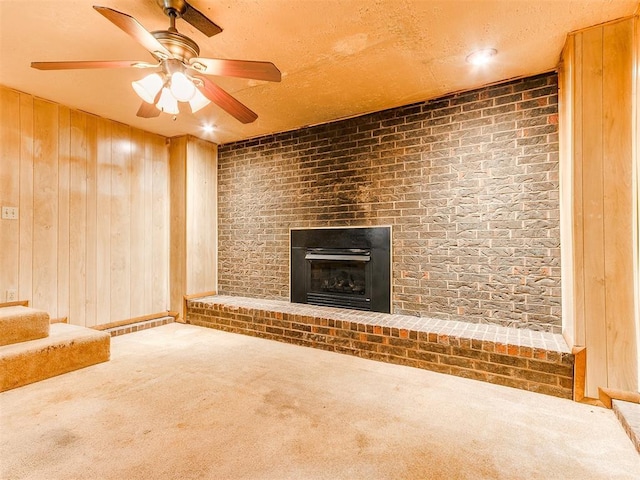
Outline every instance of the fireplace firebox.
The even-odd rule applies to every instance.
[[[390,313],[391,227],[368,227],[362,228],[291,229],[291,302]]]

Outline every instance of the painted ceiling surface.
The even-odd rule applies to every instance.
[[[195,114],[164,115],[146,120],[135,115],[141,103],[130,84],[148,74],[148,70],[134,69],[40,71],[30,68],[31,61],[112,60],[138,60],[153,63],[153,57],[140,45],[91,7],[97,3],[135,17],[148,31],[165,30],[170,22],[155,0],[0,0],[0,84],[165,136],[189,134],[222,143],[278,132],[425,100],[511,78],[531,75],[555,69],[567,33],[635,13],[637,0],[192,0],[191,4],[224,29],[222,33],[209,38],[179,18],[176,27],[200,46],[200,57],[271,61],[283,72],[280,83],[224,77],[208,77],[259,115],[255,122],[243,125],[213,103]],[[464,62],[467,55],[478,48],[495,48],[499,52],[490,66],[477,67]],[[213,133],[203,134],[201,124],[215,125]]]

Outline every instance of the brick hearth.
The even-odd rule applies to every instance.
[[[560,334],[474,323],[392,314],[373,313],[289,303],[284,301],[217,295],[187,301],[186,322],[191,324],[353,355],[365,358],[420,368],[571,399],[573,395],[574,357]]]

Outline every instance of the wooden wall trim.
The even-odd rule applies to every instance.
[[[561,59],[558,68],[559,92],[559,172],[561,260],[562,303],[562,332],[566,342],[569,346],[584,345],[584,338],[579,336],[579,330],[576,325],[576,317],[574,285],[574,277],[573,273],[575,269],[574,248],[574,233],[573,229],[574,219],[573,205],[574,191],[574,164],[573,159],[574,145],[572,132],[575,127],[574,122],[574,103],[571,97],[573,93],[574,75],[575,36],[569,36],[561,55]]]
[[[133,324],[166,317],[174,317],[175,320],[178,316],[178,312],[166,311],[131,318],[106,324],[94,326],[93,328],[97,330],[105,330]]]
[[[635,80],[632,85],[633,111],[632,122],[633,140],[632,155],[632,208],[633,258],[635,303],[634,307],[637,358],[637,385],[640,392],[640,75],[635,75]],[[636,11],[633,33],[633,46],[634,50],[633,59],[635,72],[640,68],[640,21]]]

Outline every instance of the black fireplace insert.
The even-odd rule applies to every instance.
[[[370,227],[368,228],[342,228],[291,230],[291,301],[295,303],[303,303],[379,312],[390,313],[390,249],[391,231],[390,227]]]

